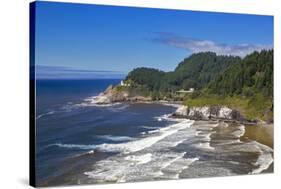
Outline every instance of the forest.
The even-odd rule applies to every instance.
[[[238,57],[221,55],[211,52],[203,52],[193,54],[178,64],[174,71],[166,72],[152,68],[137,68],[131,71],[126,77],[125,82],[130,85],[129,90],[151,96],[155,100],[176,99],[176,92],[180,90],[188,90],[193,87],[195,91],[191,94],[186,94],[182,99],[186,105],[193,106],[200,106],[214,104],[231,106],[243,112],[250,118],[273,119],[273,50],[263,50],[259,52],[254,52],[243,58]]]

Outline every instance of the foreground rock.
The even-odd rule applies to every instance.
[[[247,119],[242,115],[237,110],[231,109],[225,106],[212,106],[194,107],[180,106],[172,115],[172,117],[192,119],[193,120],[220,120],[231,121],[236,122],[234,121],[250,124],[256,124],[258,120],[249,120]]]

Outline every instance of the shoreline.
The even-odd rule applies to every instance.
[[[125,90],[121,91],[116,87],[110,84],[105,91],[100,93],[99,95],[88,98],[91,104],[95,104],[101,106],[109,105],[116,103],[122,103],[137,104],[141,103],[146,104],[161,104],[171,106],[178,108],[175,112],[171,114],[172,117],[179,118],[185,118],[193,120],[214,120],[230,122],[243,124],[254,125],[265,124],[269,124],[269,122],[264,121],[258,118],[248,118],[243,111],[238,110],[235,108],[230,108],[230,106],[217,104],[217,105],[188,106],[182,102],[184,101],[178,100],[179,101],[168,99],[170,100],[156,100],[149,96],[148,97],[144,96],[136,95],[131,96],[129,92]]]
[[[171,112],[171,117],[174,118],[178,118],[189,119],[197,121],[216,121],[228,123],[242,124],[245,125],[245,132],[243,136],[241,136],[241,140],[243,141],[254,140],[269,147],[273,149],[274,138],[273,133],[274,127],[274,123],[256,122],[238,121],[240,120],[230,119],[213,118],[207,119],[193,119],[181,116],[172,115],[176,112]],[[182,101],[172,101],[156,100],[146,101],[139,100],[135,101],[126,101],[120,102],[118,103],[139,104],[159,104],[167,106],[171,106],[177,108],[183,107]]]
[[[249,133],[253,134],[255,133],[255,129],[257,129],[262,126],[244,125],[245,127],[245,131],[241,137],[240,136],[241,141],[246,142],[250,140],[254,140],[255,139],[248,134]],[[66,174],[69,179],[69,184],[73,184],[73,179],[74,181],[76,177],[70,176],[68,177],[67,173],[66,173],[57,178],[56,177],[46,181],[46,183],[42,183],[46,185],[54,184],[59,185],[61,179],[65,178]],[[84,170],[84,168],[80,170],[83,173],[79,173],[80,178],[79,179],[79,183],[80,181],[82,185],[83,184],[87,183],[89,179],[85,177],[84,176],[84,172],[88,172],[92,170],[90,169],[89,171],[86,167]],[[274,162],[267,167],[258,174],[269,173],[273,173]],[[100,155],[104,153],[94,152],[96,153],[90,153],[92,154],[86,153],[85,155],[81,156],[78,157],[85,157],[86,161],[87,159],[87,157],[95,157]],[[159,103],[149,102],[147,103],[142,103],[145,104],[160,104],[170,106],[174,106],[175,104],[163,102]],[[92,165],[92,163],[96,163],[99,159],[95,159],[97,160],[93,162],[92,161],[86,162],[90,165]],[[260,141],[261,140],[255,140],[258,142],[262,144],[266,145],[266,144]],[[247,131],[247,128],[251,128],[251,130]],[[72,168],[71,173],[74,173],[74,169],[73,170]],[[132,104],[139,104],[134,102],[133,102]],[[225,121],[218,121],[222,123]],[[182,119],[186,119],[188,118],[184,118]],[[230,126],[230,123],[226,123],[229,124]],[[248,135],[248,138],[244,138],[247,137]],[[209,120],[207,121],[212,121],[210,120]],[[270,126],[273,127],[273,125]]]
[[[241,136],[241,140],[243,141],[254,140],[260,143],[270,147],[270,148],[274,149],[274,134],[273,129],[274,131],[274,125],[272,124],[265,124],[263,125],[245,125],[245,132],[243,136]]]
[[[207,107],[211,108],[214,107],[227,108],[234,112],[236,118],[223,118],[215,117],[201,118],[197,118],[196,115],[192,116],[189,116],[177,115],[176,112],[171,113],[171,116],[175,118],[184,118],[193,120],[212,121],[224,121],[227,123],[234,123],[247,125],[254,126],[273,125],[275,123],[268,123],[262,120],[258,119],[254,119],[250,120],[245,118],[238,110],[234,109],[228,108],[228,106],[217,105],[215,106],[191,107],[190,108],[202,108]],[[114,88],[108,89],[107,89],[102,93],[96,96],[94,96],[87,99],[91,99],[91,104],[95,104],[99,106],[103,106],[112,104],[117,103],[139,104],[159,104],[163,105],[177,107],[175,108],[185,107],[189,108],[189,107],[185,105],[183,105],[183,101],[176,101],[170,100],[172,101],[164,100],[154,100],[148,99],[144,97],[134,97],[126,98],[122,100],[118,101],[106,101],[98,102],[100,101],[95,102],[93,101],[97,98],[107,98],[108,91],[111,91]]]
[[[244,142],[251,140],[256,141],[273,149],[274,149],[274,123],[269,123],[259,122],[257,123],[245,122],[237,120],[232,120],[222,119],[216,118],[218,119],[205,119],[207,120],[202,119],[196,120],[197,119],[192,119],[190,120],[199,121],[213,121],[224,122],[228,124],[231,123],[238,124],[242,124],[245,126],[245,130],[244,134],[240,137],[241,141],[246,141]],[[157,101],[143,102],[140,101],[136,102],[131,102],[129,103],[136,104],[159,104],[167,106],[172,106],[178,108],[183,106],[180,101],[173,102],[171,101]],[[178,117],[172,115],[175,112],[172,112],[171,114],[173,119]],[[191,119],[189,118],[183,118],[186,119]]]
[[[271,148],[272,149],[272,153],[271,154],[273,159],[271,164],[265,169],[260,172],[260,174],[269,173],[274,173],[274,134],[273,129],[274,131],[274,125],[272,124],[265,124],[261,125],[245,125],[245,130],[244,134],[240,138],[241,141],[246,142],[251,141],[255,141],[264,145]]]

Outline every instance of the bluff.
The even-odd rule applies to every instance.
[[[111,84],[110,86],[108,86],[106,90],[95,97],[91,99],[93,104],[101,104],[99,105],[105,104],[109,104],[117,102],[146,102],[151,101],[151,99],[150,97],[146,97],[139,95],[133,95],[135,96],[130,95],[129,91],[125,90],[121,90],[117,87],[113,87]]]
[[[249,124],[255,124],[259,121],[257,120],[251,120],[247,119],[238,111],[225,106],[218,106],[220,105],[212,106],[192,107],[190,107],[182,105],[172,114],[172,117],[181,118],[185,118],[195,120],[220,120],[236,122],[244,123]]]

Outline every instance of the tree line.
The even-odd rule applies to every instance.
[[[273,95],[273,50],[264,50],[260,52],[253,52],[242,59],[236,56],[230,56],[216,55],[216,53],[210,52],[202,52],[193,54],[178,64],[174,71],[166,72],[152,68],[145,68],[143,67],[135,69],[128,74],[125,81],[130,83],[132,88],[141,86],[150,91],[156,91],[164,93],[173,92],[182,89],[187,90],[194,87],[196,91],[203,91],[206,93],[222,95],[224,96],[229,95],[241,95],[250,96],[256,93],[260,93],[271,98]]]

